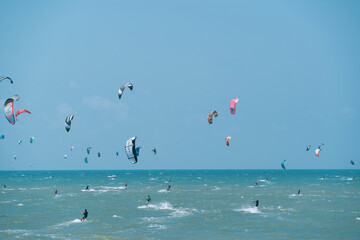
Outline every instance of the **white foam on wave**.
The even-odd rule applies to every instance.
[[[83,222],[79,219],[73,219],[75,220],[65,222],[57,225],[54,225],[58,227],[65,226],[69,226],[73,224],[80,223],[81,223]],[[88,220],[83,221],[85,222]]]
[[[234,209],[234,211],[244,212],[249,213],[256,214],[261,213],[259,209],[256,207],[250,207],[246,208],[247,207],[239,209]]]
[[[193,214],[190,212],[197,212],[197,209],[178,208],[174,208],[169,202],[161,202],[158,204],[150,204],[146,205],[138,206],[139,209],[147,209],[162,210],[171,211],[171,212],[169,217],[180,217],[187,216]]]
[[[149,228],[164,229],[168,228],[164,225],[156,224],[151,224],[147,227]]]
[[[301,194],[297,195],[299,194],[293,194],[289,195],[290,199],[292,197],[299,197],[304,195]]]
[[[116,218],[123,218],[120,216],[114,215],[111,217]]]
[[[162,189],[157,191],[160,193],[165,192],[169,192],[165,189]]]
[[[106,177],[110,178],[115,178],[117,176],[115,175],[110,175]]]
[[[20,203],[18,204],[16,205],[18,206],[24,206],[24,204]]]
[[[360,221],[360,217],[358,217],[355,219]]]
[[[95,192],[97,190],[93,189],[89,189],[87,190],[84,189],[80,191],[87,192]]]
[[[215,188],[211,190],[213,191],[217,191],[221,189],[220,187],[216,186],[213,187]]]
[[[156,179],[158,178],[153,178],[155,177],[149,179],[152,181],[158,180]]]

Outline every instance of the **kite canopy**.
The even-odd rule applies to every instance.
[[[208,115],[207,117],[208,119],[208,123],[211,124],[212,124],[212,122],[213,114],[216,118],[218,115],[218,113],[214,110],[215,111],[211,111]]]
[[[353,165],[355,165],[354,161],[352,160],[349,162]]]
[[[69,132],[71,127],[71,121],[73,120],[74,116],[75,115],[68,115],[70,116],[66,117],[65,122],[65,128],[67,132]]]
[[[4,109],[5,115],[10,124],[14,125],[15,123],[14,111],[13,109],[14,101],[20,100],[18,95],[14,95],[13,97],[7,99],[4,104]]]
[[[0,139],[4,139],[5,137],[5,135],[1,135],[0,138]]]
[[[22,142],[22,140],[19,140],[18,142],[19,146]]]
[[[230,102],[230,109],[231,115],[235,115],[236,105],[238,102],[238,98],[234,98],[236,99],[232,99]]]
[[[76,147],[72,146],[71,149],[71,151]]]
[[[84,161],[87,165],[88,163],[88,158],[86,157],[85,156]]]
[[[17,116],[20,114],[25,112],[31,114],[31,112],[25,109],[20,109],[22,110],[18,110],[15,114],[15,118],[17,121]]]
[[[13,84],[13,80],[9,77],[0,77],[0,82],[6,79],[8,79],[9,80],[11,84]]]
[[[87,150],[87,154],[90,154],[90,151],[92,147],[88,147]]]
[[[154,147],[150,150],[154,152],[155,155],[157,152],[156,148]]]
[[[231,136],[229,136],[225,138],[225,142],[228,147],[229,145],[229,141],[231,138]]]
[[[30,139],[30,143],[33,143],[34,139],[34,137],[31,137]]]
[[[116,155],[119,156],[119,152],[116,152]]]
[[[118,96],[120,100],[121,98],[121,97],[123,93],[123,92],[127,86],[132,92],[133,86],[131,83],[126,83],[126,84],[120,87],[118,91]]]
[[[133,138],[128,139],[125,146],[125,150],[128,158],[132,164],[138,163],[136,162],[138,161],[137,157],[139,154],[139,152],[140,148],[136,148],[135,145],[136,137],[131,137]]]
[[[65,153],[64,157],[65,161],[67,159],[67,155]]]
[[[101,157],[101,152],[98,152],[98,157]]]
[[[322,150],[319,148],[315,150],[315,153],[316,157],[319,157],[319,152]]]
[[[311,147],[311,145],[308,145],[306,149],[306,151],[309,151]]]
[[[285,171],[286,168],[284,164],[285,164],[286,160],[283,160],[281,164],[281,166]]]

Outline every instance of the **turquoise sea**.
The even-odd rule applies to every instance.
[[[0,185],[7,185],[0,190],[0,239],[360,239],[360,171],[355,170],[179,170],[115,171],[0,171]],[[88,219],[83,222],[79,220],[85,208],[89,213]],[[153,199],[145,206],[145,198],[148,194]],[[255,200],[259,200],[259,206],[255,207]],[[84,190],[88,184],[90,190]],[[167,191],[169,184],[171,188]]]

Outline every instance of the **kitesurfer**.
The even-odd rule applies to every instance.
[[[255,206],[258,207],[259,203],[259,200],[256,200],[255,202]]]
[[[83,217],[80,218],[81,221],[83,221],[87,219],[88,215],[87,209],[85,209],[83,213]]]
[[[151,197],[148,195],[146,199],[146,203],[144,204],[149,205],[147,204],[151,201]]]
[[[4,187],[6,190],[6,185],[4,183]]]
[[[54,197],[57,193],[57,190],[55,190]]]
[[[255,185],[255,187],[259,184],[256,182]]]
[[[125,185],[125,190],[127,187],[127,183],[125,183],[124,187]]]
[[[87,185],[85,189],[86,190],[90,189],[89,188],[89,185]]]
[[[299,189],[297,194],[300,195],[300,189]]]
[[[172,185],[168,185],[167,190],[168,192],[170,190],[171,186]]]

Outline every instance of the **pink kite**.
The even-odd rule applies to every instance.
[[[17,116],[20,114],[25,112],[31,114],[31,112],[25,109],[20,109],[22,110],[18,110],[15,114],[15,118],[17,121]]]
[[[232,99],[230,102],[230,111],[232,115],[235,115],[236,105],[237,102],[238,104],[238,98],[234,98],[236,99]]]

